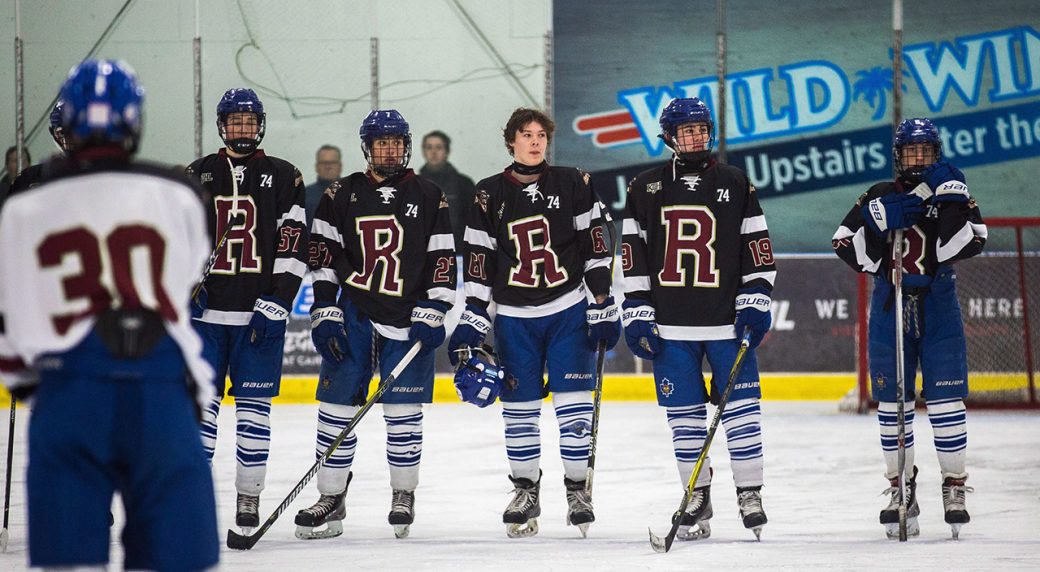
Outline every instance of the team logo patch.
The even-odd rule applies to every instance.
[[[382,204],[387,205],[394,197],[397,189],[390,187],[381,187],[376,190],[381,196],[382,200]]]
[[[665,397],[669,397],[674,392],[675,386],[668,378],[664,378],[659,385],[661,395]]]
[[[700,176],[696,175],[686,175],[681,178],[689,191],[694,192],[697,190],[700,180]]]
[[[297,186],[301,186],[303,183],[303,178],[301,173],[297,170],[295,170],[295,180],[294,185]]]
[[[539,199],[544,199],[544,195],[540,191],[537,182],[536,182],[523,189],[523,192],[527,194],[533,204]]]
[[[212,182],[213,178],[212,173],[210,172],[203,172],[201,175],[200,179],[201,183],[207,183]]]
[[[753,193],[757,192],[755,187],[754,186],[749,184],[749,193]]]
[[[233,171],[233,175],[236,181],[240,184],[244,182],[246,166],[242,165],[240,166],[236,166]]]
[[[590,173],[587,172],[583,170],[579,169],[579,171],[582,175],[583,180],[585,184],[585,185],[589,185],[591,177]]]
[[[651,195],[661,190],[663,184],[659,181],[655,181],[657,182],[652,182],[647,184],[646,188],[646,192]]]
[[[325,189],[324,194],[330,198],[330,199],[334,199],[336,194],[340,187],[340,183],[337,179]]]
[[[442,192],[440,199],[439,208],[448,208],[449,204],[445,194]]]
[[[331,377],[327,376],[321,380],[322,389],[324,390],[328,390],[331,386],[332,381]]]
[[[488,207],[489,195],[487,191],[483,190],[478,190],[475,194],[474,198],[474,202],[480,206],[481,210],[485,213],[487,213]]]
[[[884,389],[886,384],[886,382],[885,378],[883,374],[878,374],[875,379],[876,384],[879,389]]]

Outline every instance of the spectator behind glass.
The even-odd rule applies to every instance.
[[[307,186],[306,191],[305,207],[308,228],[310,227],[314,214],[324,190],[333,182],[341,177],[342,172],[341,153],[339,147],[329,144],[320,146],[316,154],[316,162],[315,166],[317,177],[317,181]]]
[[[14,180],[20,172],[17,163],[17,146],[10,146],[5,153],[5,172],[0,181],[0,206],[2,206],[8,195],[12,184]],[[21,166],[23,170],[31,165],[31,158],[27,148],[23,148],[23,162]]]
[[[425,164],[418,173],[439,186],[446,195],[449,205],[449,214],[452,225],[457,250],[463,242],[463,233],[466,225],[465,214],[465,206],[472,202],[475,189],[473,180],[460,172],[448,161],[451,140],[443,131],[435,130],[425,135],[422,142],[422,150]]]

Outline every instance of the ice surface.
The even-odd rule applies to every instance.
[[[904,544],[887,540],[876,516],[886,500],[878,494],[885,488],[876,417],[839,414],[831,402],[765,402],[763,425],[766,459],[764,506],[770,519],[759,542],[740,524],[722,431],[715,442],[712,537],[704,542],[676,542],[669,554],[654,554],[648,541],[647,526],[663,536],[682,495],[663,411],[651,403],[606,401],[603,406],[594,496],[597,520],[583,541],[576,527],[565,526],[565,499],[556,425],[550,403],[543,405],[542,514],[538,536],[528,539],[507,539],[500,515],[511,493],[499,405],[482,410],[466,404],[436,404],[426,409],[421,483],[416,493],[416,520],[408,539],[396,540],[386,518],[391,497],[385,455],[385,429],[378,406],[362,422],[342,537],[321,541],[303,541],[293,538],[295,512],[318,498],[313,482],[250,552],[222,551],[223,570],[511,570],[767,570],[931,570],[1040,569],[1040,415],[969,411],[969,484],[977,490],[967,498],[972,522],[963,528],[960,541],[951,541],[949,526],[943,522],[938,468],[926,415],[919,415],[916,429],[922,535]],[[264,520],[313,463],[316,405],[274,406],[271,462],[259,512]],[[8,553],[0,555],[0,570],[24,570],[27,565],[24,482],[26,410],[20,408]],[[222,411],[215,469],[222,536],[234,517],[234,415],[228,406]],[[113,541],[111,569],[121,569],[122,549]],[[116,532],[122,525],[121,509],[116,502]]]

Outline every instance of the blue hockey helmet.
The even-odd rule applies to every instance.
[[[373,110],[364,119],[359,131],[364,155],[372,170],[385,178],[398,173],[406,168],[409,162],[411,154],[411,137],[409,124],[399,112],[393,109],[386,110]],[[390,162],[380,157],[373,150],[373,144],[375,140],[384,137],[394,137],[402,139],[404,146],[403,154],[396,161]]]
[[[490,352],[480,348],[471,349],[470,357],[462,361],[454,377],[454,382],[458,396],[463,402],[472,403],[482,408],[494,403],[500,394],[506,377],[504,369],[496,365]]]
[[[64,153],[69,149],[67,147],[68,143],[62,125],[62,118],[64,106],[64,102],[59,96],[50,114],[49,121],[49,131],[58,148]]]
[[[662,132],[660,136],[665,142],[676,154],[682,161],[705,161],[710,154],[715,142],[715,127],[711,111],[703,101],[696,97],[674,98],[665,108],[660,115],[659,122]],[[703,123],[707,125],[709,138],[704,150],[691,152],[680,152],[675,140],[679,126],[693,123]]]
[[[138,83],[136,74],[126,62],[111,60],[86,60],[72,69],[61,90],[60,99],[63,103],[61,113],[60,127],[70,150],[79,149],[90,146],[111,145],[119,146],[129,153],[136,152],[142,129],[142,109],[144,90]]]
[[[897,171],[901,177],[914,182],[919,182],[923,172],[929,165],[939,161],[942,154],[942,145],[939,133],[933,122],[925,118],[913,118],[904,120],[896,127],[893,143],[893,157]],[[921,143],[932,145],[934,152],[932,159],[929,164],[910,167],[903,165],[902,149],[908,145]]]
[[[266,116],[262,102],[255,92],[248,88],[231,88],[225,92],[216,107],[218,132],[227,147],[237,153],[245,155],[252,153],[258,148],[264,136],[266,127]],[[228,118],[235,113],[252,113],[256,116],[257,130],[255,137],[231,137],[228,132]]]

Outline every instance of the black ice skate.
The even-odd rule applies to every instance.
[[[342,521],[345,517],[345,496],[347,492],[347,488],[342,493],[331,495],[322,494],[316,503],[310,507],[299,511],[295,518],[296,530],[295,534],[297,538],[307,540],[333,538],[342,535]],[[346,488],[349,486],[352,476],[352,471],[348,475]],[[325,527],[316,531],[315,528],[323,526]]]
[[[756,539],[760,540],[761,529],[768,521],[766,514],[762,506],[761,486],[756,486],[752,487],[737,487],[737,500],[739,508],[739,514],[746,529],[751,529],[755,535]]]
[[[890,480],[890,487],[881,493],[890,495],[889,505],[880,512],[879,521],[885,526],[887,537],[893,539],[899,539],[899,486],[897,477]],[[913,470],[913,477],[906,480],[906,499],[907,511],[906,516],[908,537],[918,537],[920,533],[918,518],[920,511],[916,496],[916,477],[919,469],[915,466]]]
[[[567,524],[577,526],[583,538],[587,537],[587,531],[590,524],[595,521],[595,518],[590,494],[586,490],[586,481],[575,481],[565,478],[564,481],[568,505]]]
[[[680,518],[680,525],[676,533],[676,538],[680,540],[697,540],[709,538],[711,533],[709,520],[713,515],[710,493],[710,484],[702,487],[695,488],[685,511],[681,514],[677,511],[673,516],[672,521],[673,525]]]
[[[252,530],[259,526],[259,495],[256,496],[238,493],[237,500],[236,525],[241,528],[245,535],[251,534]]]
[[[526,478],[514,478],[510,475],[510,479],[514,485],[514,496],[504,512],[503,521],[506,525],[507,537],[516,538],[534,536],[538,531],[537,518],[540,514],[539,494],[540,482],[535,482]]]
[[[406,538],[409,534],[409,528],[414,520],[414,491],[400,490],[396,489],[392,491],[392,499],[391,510],[388,516],[388,522],[393,526],[396,538]]]
[[[966,478],[960,478],[946,477],[943,482],[942,487],[943,500],[945,513],[945,522],[951,525],[953,539],[959,539],[959,533],[962,526],[970,521],[970,516],[966,509],[965,502],[965,493],[974,492],[973,488],[965,485]]]

